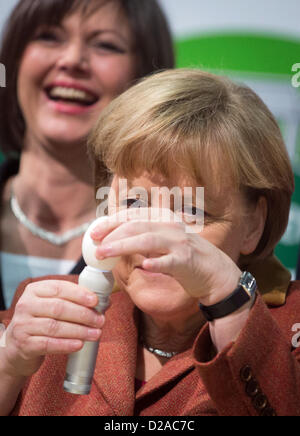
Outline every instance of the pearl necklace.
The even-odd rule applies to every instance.
[[[11,209],[14,215],[22,225],[28,229],[33,235],[45,240],[54,245],[59,246],[65,245],[68,242],[84,234],[93,220],[85,223],[73,229],[67,231],[59,235],[49,231],[47,231],[30,221],[20,207],[15,195],[12,190],[11,194],[10,203]]]

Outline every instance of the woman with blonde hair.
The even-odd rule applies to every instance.
[[[49,277],[45,280],[29,280],[20,287],[15,309],[5,314],[6,348],[0,349],[0,409],[2,414],[31,415],[201,415],[300,415],[300,352],[294,334],[300,308],[299,282],[290,283],[288,274],[278,262],[270,261],[270,255],[286,228],[294,183],[291,167],[278,125],[269,110],[254,92],[225,78],[194,70],[178,70],[160,73],[142,81],[121,95],[104,110],[89,140],[89,150],[93,159],[98,188],[105,179],[111,178],[109,209],[112,204],[118,210],[93,232],[93,238],[100,243],[96,253],[99,259],[122,257],[113,272],[119,287],[105,318],[92,311],[97,302],[96,296],[77,285],[77,277]],[[80,349],[86,340],[97,340],[102,337],[90,397],[74,397],[62,391],[67,354]],[[163,211],[163,188],[182,194],[181,209],[175,194],[169,205],[169,219],[139,219],[141,212]],[[197,200],[197,188],[204,188],[204,207]],[[203,226],[194,218],[204,216]],[[127,221],[119,219],[127,209]],[[122,189],[124,179],[130,191]],[[104,176],[102,162],[106,164],[107,172]],[[159,187],[159,195],[151,195]]]

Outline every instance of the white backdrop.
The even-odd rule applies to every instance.
[[[256,30],[273,33],[280,33],[284,35],[300,38],[300,0],[216,0],[212,1],[194,0],[159,0],[166,12],[170,22],[173,31],[176,36],[181,36],[193,33],[212,31],[217,29]],[[10,10],[17,2],[17,0],[0,0],[0,30]]]
[[[160,4],[165,8],[173,31],[177,36],[184,36],[195,33],[219,30],[250,30],[281,34],[300,38],[300,0],[215,0],[211,1],[195,0],[159,0]]]
[[[0,28],[2,31],[3,24],[5,21],[9,13],[13,7],[17,2],[17,0],[0,0]]]

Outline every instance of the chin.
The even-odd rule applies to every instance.
[[[86,144],[86,142],[88,135],[77,136],[75,137],[71,137],[67,135],[66,136],[60,135],[62,136],[52,137],[48,137],[48,143],[56,145],[57,144],[64,147],[73,147],[77,144],[82,145],[82,144]]]
[[[89,132],[83,131],[85,132],[80,132],[76,131],[76,128],[73,128],[73,133],[75,129],[76,135],[69,134],[72,132],[72,127],[68,126],[68,129],[58,129],[54,130],[54,135],[52,129],[52,132],[46,131],[44,133],[44,139],[45,137],[48,144],[56,146],[56,145],[70,147],[76,144],[85,144],[88,136]]]
[[[79,120],[69,118],[64,118],[63,116],[59,119],[56,117],[48,117],[45,124],[43,117],[37,124],[39,126],[40,134],[46,139],[48,143],[59,144],[64,144],[69,145],[79,143],[86,142],[88,136],[92,128],[92,123],[83,122]]]

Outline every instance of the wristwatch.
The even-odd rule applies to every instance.
[[[256,280],[250,273],[245,271],[242,275],[238,284],[237,288],[227,297],[220,302],[210,306],[205,306],[199,303],[199,306],[205,317],[208,321],[212,321],[216,319],[222,318],[236,311],[250,300],[254,300],[257,288]]]

